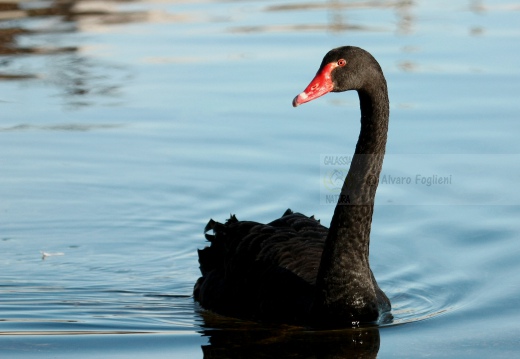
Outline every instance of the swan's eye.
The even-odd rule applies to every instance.
[[[337,65],[340,67],[342,67],[346,65],[346,60],[344,59],[340,59],[339,61],[338,59]]]

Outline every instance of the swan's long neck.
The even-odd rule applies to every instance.
[[[370,233],[375,196],[383,161],[386,145],[389,115],[389,104],[386,83],[383,77],[381,81],[376,81],[375,85],[358,91],[361,110],[361,130],[349,171],[342,188],[342,194],[335,209],[321,261],[316,284],[316,297],[313,309],[317,321],[344,321],[353,316],[376,321],[378,313],[375,281],[369,266],[369,251]]]

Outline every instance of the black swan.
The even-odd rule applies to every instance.
[[[292,101],[294,107],[317,98],[329,92],[356,90],[359,96],[361,112],[361,129],[353,158],[331,221],[330,230],[321,225],[318,220],[287,210],[281,218],[267,224],[239,220],[233,215],[223,224],[210,220],[205,229],[214,233],[205,235],[211,245],[198,251],[201,275],[195,284],[194,298],[204,308],[223,315],[252,320],[326,328],[350,327],[359,323],[376,322],[381,315],[391,310],[390,301],[379,287],[369,266],[369,243],[375,196],[384,157],[389,119],[389,103],[386,80],[378,63],[367,51],[356,47],[346,46],[331,50],[326,54],[316,75],[307,88]]]

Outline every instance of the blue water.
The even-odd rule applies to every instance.
[[[306,1],[273,1],[127,2],[123,1],[62,3],[47,1],[5,3],[0,12],[0,318],[0,353],[7,357],[81,358],[102,357],[248,358],[350,356],[392,358],[511,358],[520,350],[520,221],[520,166],[520,101],[520,5],[506,1]],[[196,250],[205,246],[202,230],[210,217],[223,222],[232,212],[240,219],[271,221],[289,208],[330,222],[334,206],[323,197],[333,193],[325,176],[332,170],[321,160],[328,155],[352,156],[359,129],[359,108],[356,93],[331,94],[293,110],[291,99],[308,85],[327,50],[346,44],[366,48],[378,59],[387,77],[392,104],[388,148],[377,199],[371,241],[371,265],[378,281],[392,301],[394,322],[379,328],[323,332],[284,327],[271,327],[218,317],[202,311],[191,299],[192,286],[199,275]]]

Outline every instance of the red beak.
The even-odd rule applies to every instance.
[[[293,103],[293,107],[296,107],[301,104],[308,102],[326,94],[327,93],[333,91],[334,85],[331,76],[331,72],[339,65],[334,62],[326,65],[314,78],[304,91],[294,98]]]

